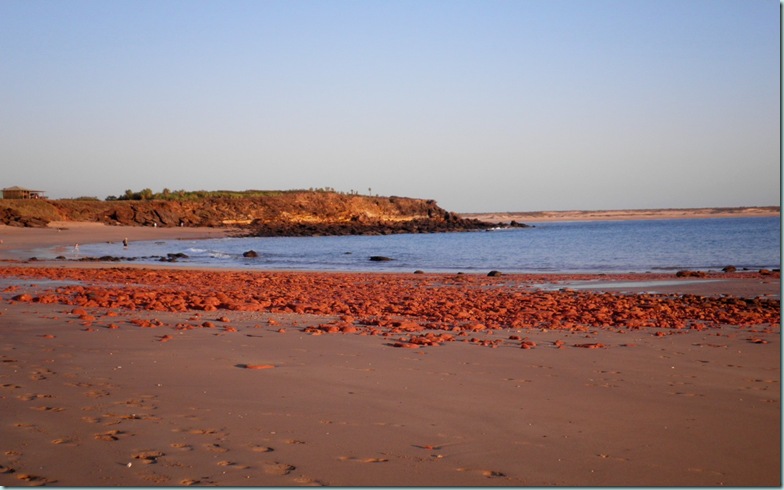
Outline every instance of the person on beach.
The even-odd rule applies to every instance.
[[[127,248],[128,246],[128,239],[127,237],[123,239],[123,244],[124,248]]]

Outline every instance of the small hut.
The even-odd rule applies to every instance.
[[[44,199],[46,198],[44,194],[45,191],[28,189],[16,186],[15,186],[2,189],[0,196],[4,199]]]

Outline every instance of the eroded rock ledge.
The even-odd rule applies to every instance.
[[[486,229],[495,226],[475,219],[467,219],[439,207],[435,201],[402,197],[377,197],[353,195],[316,191],[291,191],[257,197],[237,198],[213,197],[191,201],[157,200],[140,201],[24,200],[0,200],[0,222],[12,226],[42,227],[53,221],[99,222],[111,225],[175,227],[180,226],[241,227],[248,236],[289,236],[421,233]]]

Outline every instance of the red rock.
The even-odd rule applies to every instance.
[[[585,343],[581,344],[574,344],[574,347],[593,349],[605,348],[606,347],[604,344],[598,343]]]
[[[246,364],[242,366],[246,369],[256,370],[271,369],[276,367],[276,366],[269,364]]]
[[[403,348],[414,349],[419,348],[419,345],[413,344],[406,342],[396,342],[391,345],[394,347],[399,348]]]

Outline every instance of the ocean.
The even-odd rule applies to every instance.
[[[121,243],[83,244],[79,253],[80,257],[112,256],[135,259],[134,263],[157,263],[169,254],[185,254],[171,265],[227,267],[266,270],[373,271],[396,272],[485,272],[496,270],[507,273],[597,273],[664,272],[682,270],[719,270],[728,265],[750,270],[781,268],[781,226],[779,217],[731,218],[537,223],[534,227],[456,233],[355,236],[227,238],[202,240],[173,240],[149,242],[133,242],[125,249]],[[55,258],[54,250],[38,253],[39,258]],[[243,253],[250,250],[257,252],[257,258],[243,258]],[[382,256],[392,260],[371,261],[370,256]]]

